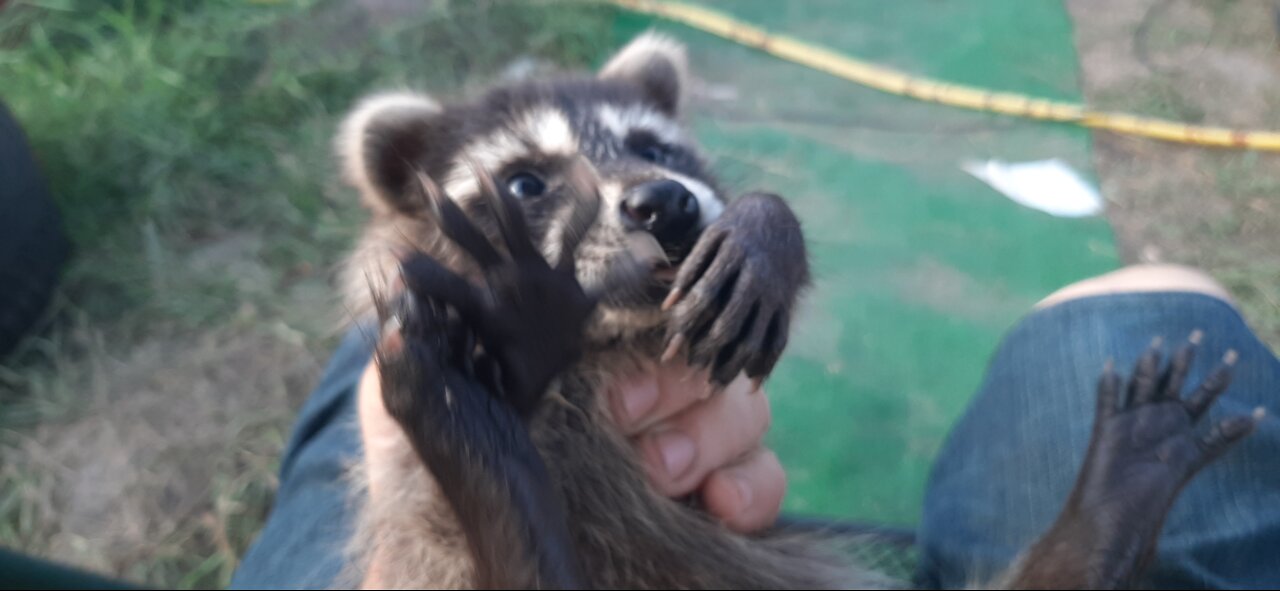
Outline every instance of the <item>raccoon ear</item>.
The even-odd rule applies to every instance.
[[[684,45],[670,37],[653,31],[649,31],[637,37],[611,58],[601,70],[599,75],[601,79],[628,80],[638,85],[658,108],[671,117],[678,115],[682,108],[687,85],[688,71],[687,55]]]
[[[409,209],[413,204],[406,202],[404,190],[412,176],[415,164],[422,162],[431,146],[442,110],[438,103],[424,95],[409,93],[387,93],[366,97],[345,117],[335,141],[344,179],[359,190],[366,206],[381,212]]]

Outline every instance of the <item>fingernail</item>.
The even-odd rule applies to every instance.
[[[1238,360],[1238,353],[1233,349],[1229,349],[1225,354],[1223,358],[1223,363],[1229,366],[1233,366]]]
[[[654,407],[658,399],[658,382],[650,376],[647,376],[624,383],[620,386],[618,394],[622,398],[623,421],[629,424],[637,422],[649,413]]]
[[[745,511],[750,507],[752,499],[752,489],[743,477],[735,477],[734,480],[738,493],[739,498],[738,505],[738,512],[740,513]]]
[[[1161,347],[1163,343],[1163,338],[1160,336],[1156,336],[1151,340],[1150,348],[1157,349]]]
[[[682,296],[682,290],[679,288],[675,288],[670,292],[661,305],[661,310],[666,311],[674,306]]]
[[[1199,329],[1194,329],[1189,338],[1189,342],[1194,345],[1198,345],[1201,341],[1203,337],[1203,331]]]
[[[667,431],[656,436],[656,440],[666,472],[671,479],[677,479],[692,465],[695,452],[693,440],[686,435],[677,431]]]
[[[1264,407],[1259,406],[1254,409],[1252,413],[1252,416],[1255,421],[1260,421],[1265,417],[1267,413]]]

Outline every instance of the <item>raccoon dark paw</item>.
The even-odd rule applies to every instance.
[[[508,256],[501,255],[452,199],[442,193],[427,177],[419,178],[423,195],[439,224],[441,231],[477,263],[484,277],[484,287],[477,287],[425,255],[415,255],[402,264],[402,278],[409,291],[452,307],[496,365],[500,377],[493,387],[523,415],[533,410],[552,380],[582,356],[586,325],[597,305],[597,297],[586,292],[576,279],[574,250],[585,231],[566,233],[559,262],[553,267],[543,258],[530,239],[519,204],[484,175],[479,175],[481,192],[496,217]],[[574,218],[592,220],[599,205],[598,196],[590,192],[575,203]]]
[[[1220,395],[1227,389],[1236,354],[1229,350],[1220,364],[1187,398],[1181,394],[1199,337],[1197,333],[1175,354],[1167,367],[1162,370],[1158,338],[1140,358],[1132,375],[1124,387],[1109,362],[1098,384],[1095,424],[1087,456],[1059,524],[1060,529],[1086,531],[1096,539],[1083,547],[1105,546],[1112,557],[1138,557],[1152,550],[1168,511],[1184,486],[1201,470],[1251,433],[1264,414],[1260,408],[1250,416],[1235,416],[1221,420],[1205,435],[1196,427]],[[1098,565],[1101,570],[1125,577],[1132,564]]]
[[[691,365],[709,369],[715,383],[726,384],[743,372],[758,382],[771,373],[787,343],[791,316],[800,292],[809,280],[807,255],[798,219],[779,196],[754,192],[731,202],[719,218],[706,229],[687,259],[682,264],[663,308],[671,310],[664,359],[671,359],[684,350]]]
[[[499,395],[501,378],[497,362],[477,348],[475,335],[456,312],[434,298],[408,293],[399,299],[393,316],[383,309],[385,330],[375,353],[380,375],[384,405],[432,476],[449,504],[473,553],[481,588],[586,588],[567,524],[563,502],[526,425],[525,417]],[[532,567],[522,560],[536,561]]]
[[[507,459],[523,454],[532,446],[515,408],[494,395],[497,370],[491,359],[476,352],[474,336],[459,319],[438,301],[407,294],[397,302],[394,310],[383,310],[384,324],[391,327],[381,338],[375,353],[381,380],[383,401],[388,413],[405,431],[415,450],[433,473],[444,482],[466,482],[477,466],[486,471],[495,469]],[[468,465],[468,459],[479,459],[479,465]]]

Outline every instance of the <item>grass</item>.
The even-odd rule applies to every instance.
[[[187,273],[172,262],[227,231],[267,231],[273,236],[262,252],[267,267],[281,276],[326,259],[347,244],[353,230],[351,200],[332,189],[330,140],[335,117],[369,89],[409,83],[431,89],[459,89],[474,77],[486,77],[515,56],[528,51],[572,64],[586,61],[609,27],[597,11],[555,9],[562,18],[551,18],[551,9],[517,3],[455,3],[421,13],[390,30],[371,32],[349,22],[353,10],[311,0],[267,5],[241,0],[175,3],[168,0],[115,1],[108,9],[76,2],[34,2],[11,7],[0,62],[7,100],[28,128],[67,217],[67,227],[82,256],[68,278],[69,293],[96,318],[122,307],[144,307],[148,325],[158,315],[192,329],[218,320],[239,306],[227,277]],[[286,304],[268,296],[253,302],[267,308]],[[332,41],[354,35],[361,41]]]
[[[1239,301],[1244,314],[1262,338],[1280,352],[1280,257],[1276,256],[1274,248],[1275,233],[1280,227],[1280,215],[1274,197],[1280,193],[1280,157],[1249,152],[1236,154],[1224,154],[1213,160],[1212,170],[1216,191],[1230,206],[1232,214],[1227,228],[1216,228],[1210,231],[1215,248],[1205,249],[1204,256],[1213,259],[1217,278],[1227,286]]]
[[[1115,90],[1093,98],[1100,104],[1109,105],[1125,104],[1130,112],[1140,113],[1145,116],[1191,124],[1202,124],[1205,120],[1205,112],[1192,102],[1188,100],[1170,80],[1154,77],[1135,82],[1132,86]]]
[[[313,0],[268,3],[243,0],[115,0],[89,3],[66,0],[11,1],[0,20],[0,96],[23,123],[61,208],[76,251],[47,329],[0,369],[0,544],[164,587],[202,588],[223,586],[259,526],[274,489],[275,459],[282,447],[292,410],[334,342],[329,329],[342,312],[329,307],[329,271],[357,231],[361,214],[354,198],[334,179],[330,142],[337,118],[361,95],[373,89],[405,85],[451,94],[489,80],[514,58],[528,55],[568,66],[586,65],[611,41],[612,16],[606,8],[521,2],[423,2],[385,21],[371,22],[357,3]],[[157,457],[162,465],[196,471],[200,485],[182,489],[178,474],[151,474],[156,487],[175,486],[187,497],[143,514],[159,523],[135,552],[103,547],[111,537],[72,536],[66,531],[64,473],[86,461],[56,445],[96,421],[127,430],[139,417],[117,410],[150,395],[168,405],[196,404],[166,375],[191,376],[192,382],[226,387],[217,362],[249,349],[245,363],[301,363],[298,383],[245,416],[227,415],[201,446],[185,445],[181,431],[132,451]],[[270,390],[275,382],[269,366],[245,373]]]

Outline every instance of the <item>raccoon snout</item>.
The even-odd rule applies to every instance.
[[[643,230],[653,235],[664,249],[670,252],[683,250],[695,237],[700,215],[697,198],[682,184],[674,180],[665,179],[640,184],[630,188],[625,194],[620,205],[620,212],[623,224],[629,230]]]

